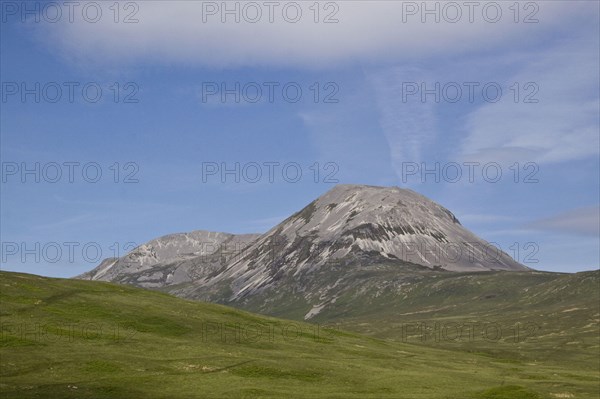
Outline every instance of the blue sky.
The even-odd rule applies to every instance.
[[[220,2],[166,1],[121,2],[117,16],[111,2],[98,2],[102,14],[95,23],[95,7],[73,10],[73,21],[63,3],[27,2],[31,14],[18,2],[1,2],[1,142],[2,174],[1,213],[2,269],[52,276],[72,276],[94,267],[102,257],[120,254],[135,245],[165,234],[199,229],[237,233],[265,231],[338,183],[395,185],[416,190],[452,210],[465,226],[534,269],[569,272],[599,268],[599,234],[599,4],[594,1],[554,1],[520,2],[517,15],[513,2],[496,2],[503,14],[497,18],[492,2],[481,2],[469,18],[469,9],[443,9],[444,3],[428,2],[429,9],[440,9],[439,22],[419,9],[421,2],[377,2],[355,1],[321,2],[316,23],[313,2],[279,2],[269,22],[268,10],[258,2],[262,18],[250,23],[256,15],[239,3],[239,23],[233,14],[221,15]],[[202,174],[212,167],[233,169],[239,163],[239,183],[234,174]],[[421,172],[439,166],[439,177]],[[23,174],[23,169],[34,169],[38,163],[40,173]],[[296,5],[303,15],[292,23]],[[103,96],[94,102],[98,86]],[[254,179],[257,164],[263,174]],[[295,103],[297,87],[303,94]],[[222,97],[222,84],[229,91]],[[69,182],[69,164],[74,174]]]

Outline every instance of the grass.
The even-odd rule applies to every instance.
[[[349,293],[337,300],[335,308],[323,311],[316,319],[346,329],[385,339],[397,340],[435,347],[482,352],[499,358],[551,362],[575,369],[590,368],[597,370],[600,366],[600,271],[571,274],[528,272],[523,273],[507,272],[464,274],[441,273],[406,286],[399,292],[380,292],[375,295],[363,295],[360,304],[354,299],[358,296]]]
[[[567,365],[491,354],[484,351],[467,351],[462,348],[437,348],[370,337],[351,332],[323,328],[319,325],[261,316],[224,306],[180,299],[163,293],[107,283],[46,278],[18,273],[0,272],[0,397],[5,398],[381,398],[499,399],[576,398],[598,398],[598,370],[584,361],[578,368],[575,362]]]

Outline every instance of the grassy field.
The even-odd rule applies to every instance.
[[[322,328],[318,325],[261,316],[223,306],[183,300],[162,293],[106,283],[46,278],[23,274],[0,272],[0,398],[355,398],[443,398],[470,399],[599,398],[599,369],[591,360],[598,350],[598,341],[591,338],[587,353],[562,363],[553,359],[520,357],[507,350],[497,354],[492,351],[468,350],[464,347],[434,348],[417,343],[375,338],[339,330]],[[386,338],[386,327],[376,332]],[[364,324],[368,322],[364,315],[357,314]]]
[[[497,357],[517,358],[521,360],[554,362],[575,368],[584,367],[599,369],[600,362],[600,271],[570,274],[534,272],[444,273],[423,279],[399,290],[386,290],[370,293],[347,293],[338,298],[334,307],[322,311],[314,320],[375,337],[450,349],[484,352]]]

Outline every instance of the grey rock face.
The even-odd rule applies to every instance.
[[[513,271],[529,270],[504,253],[465,229],[451,212],[440,205],[413,191],[399,188],[350,185],[338,185],[264,234],[237,235],[202,231],[165,236],[144,244],[122,258],[105,260],[98,267],[78,278],[119,282],[150,288],[159,288],[181,297],[225,303],[261,313],[309,319],[324,313],[342,312],[349,306],[359,306],[367,300],[372,301],[384,293],[400,295],[405,288],[431,273],[467,272],[500,270]],[[342,304],[336,302],[338,298],[345,298]]]
[[[203,272],[191,269],[195,263],[186,263],[187,260],[196,259],[211,259],[210,257],[223,252],[223,247],[234,245],[241,248],[259,236],[257,234],[235,235],[226,233],[202,231],[201,230],[188,233],[171,234],[150,241],[136,248],[121,258],[109,258],[104,260],[95,269],[76,277],[82,279],[121,282],[149,288],[155,288],[173,284],[179,284],[194,279],[194,276]]]
[[[275,287],[293,277],[314,275],[336,263],[345,265],[356,264],[366,265],[380,262],[402,264],[407,263],[421,265],[431,269],[441,269],[454,271],[528,270],[509,256],[465,229],[451,212],[438,204],[413,191],[394,187],[382,187],[351,185],[338,185],[272,229],[246,248],[243,255],[233,262],[220,274],[201,285],[210,285],[229,280],[234,301],[270,287]]]

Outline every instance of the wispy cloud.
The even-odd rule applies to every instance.
[[[562,213],[558,215],[533,221],[523,227],[536,230],[554,231],[566,233],[572,233],[585,235],[600,236],[600,206],[589,207],[581,208]]]
[[[598,155],[600,146],[598,111],[600,104],[598,89],[599,84],[597,50],[599,44],[598,38],[584,42],[573,40],[546,51],[533,53],[527,62],[522,63],[521,69],[510,81],[520,83],[520,93],[515,102],[515,91],[505,91],[504,96],[511,100],[481,106],[468,115],[466,123],[466,136],[462,143],[461,154],[462,159],[484,162],[494,161],[503,163],[524,162],[551,163],[576,160]],[[536,87],[540,90],[530,99],[536,99],[538,103],[523,103],[527,95],[535,93]],[[528,81],[536,84],[524,90]]]
[[[419,162],[423,160],[423,150],[434,141],[436,136],[436,125],[435,104],[430,102],[410,101],[403,101],[403,82],[414,82],[423,81],[425,73],[419,69],[391,68],[371,74],[369,78],[373,85],[377,96],[377,102],[380,112],[380,124],[388,143],[393,167],[398,177],[402,176],[402,162]]]
[[[109,65],[145,62],[164,64],[197,65],[217,67],[264,66],[288,66],[313,68],[351,62],[396,61],[442,55],[470,53],[474,51],[485,51],[490,47],[528,43],[544,37],[545,33],[568,20],[580,20],[594,11],[594,2],[542,2],[535,17],[541,22],[537,24],[514,23],[508,4],[503,5],[503,17],[494,23],[485,20],[480,6],[473,21],[468,20],[469,10],[463,7],[459,21],[435,23],[430,15],[428,23],[421,23],[421,13],[412,16],[406,12],[405,2],[381,1],[358,1],[328,2],[331,6],[324,10],[327,2],[320,2],[321,14],[315,24],[315,14],[309,7],[314,3],[300,2],[302,18],[292,23],[280,4],[269,21],[270,11],[263,6],[261,19],[252,23],[239,11],[239,23],[235,23],[232,15],[227,16],[229,23],[222,23],[222,9],[241,9],[242,2],[148,1],[135,3],[140,9],[134,14],[139,23],[114,23],[112,18],[103,18],[95,24],[80,21],[51,24],[33,24],[40,37],[76,63]],[[208,2],[217,5],[217,13],[206,13],[204,8]],[[439,1],[425,3],[419,2],[419,7],[440,7]],[[322,23],[326,15],[338,23]],[[297,11],[291,10],[288,15],[294,16]]]

